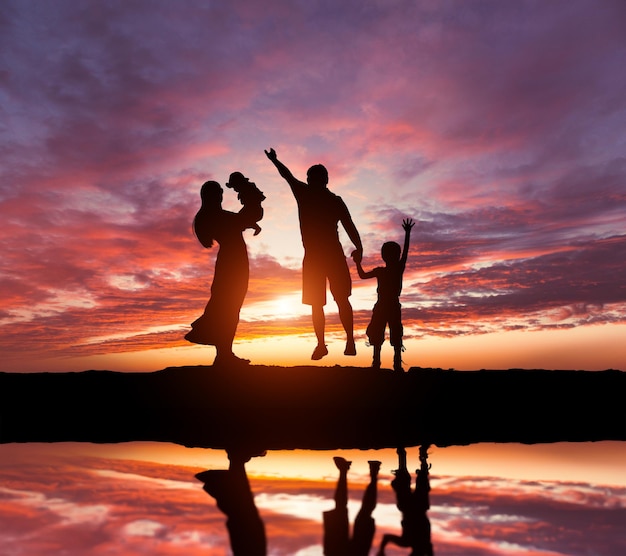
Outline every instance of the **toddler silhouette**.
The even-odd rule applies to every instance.
[[[366,331],[370,345],[374,347],[372,367],[378,369],[381,365],[381,349],[384,339],[386,326],[389,326],[390,343],[394,348],[394,371],[403,372],[401,355],[403,347],[402,341],[403,333],[403,328],[401,320],[401,307],[399,299],[402,287],[402,279],[408,255],[411,230],[414,225],[413,219],[404,219],[402,226],[405,231],[404,248],[395,242],[385,242],[381,249],[381,255],[385,263],[385,267],[377,267],[368,272],[363,270],[360,257],[353,256],[360,279],[377,278],[378,284],[377,290],[378,298],[372,312],[371,320]]]

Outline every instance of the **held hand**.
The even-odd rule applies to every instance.
[[[360,264],[362,261],[362,257],[363,255],[361,250],[355,249],[357,250],[352,251],[351,256],[355,263]]]
[[[269,151],[266,150],[264,151],[270,161],[274,162],[277,160],[277,156],[276,151],[272,148],[271,147]]]
[[[408,218],[403,220],[402,228],[408,233],[410,233],[412,228],[415,224],[415,223],[412,219]]]

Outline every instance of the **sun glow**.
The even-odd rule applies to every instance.
[[[273,319],[285,319],[299,317],[303,315],[308,315],[310,310],[306,306],[301,303],[301,295],[299,291],[297,293],[280,296],[267,301],[256,303],[242,309],[249,318],[262,320]]]
[[[291,295],[287,296],[282,296],[272,301],[273,310],[276,316],[285,317],[295,316],[301,313],[301,305],[299,295]]]

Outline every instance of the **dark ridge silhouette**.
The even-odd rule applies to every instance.
[[[540,443],[566,441],[626,440],[626,373],[617,370],[597,371],[496,370],[466,371],[413,368],[404,373],[356,367],[292,367],[237,365],[221,366],[174,367],[151,373],[126,373],[107,371],[89,371],[74,373],[0,373],[0,442],[53,442],[70,441],[108,443],[135,441],[171,442],[187,446],[226,449],[242,445],[254,450],[305,449],[325,450],[351,448],[373,449],[428,444],[443,446],[488,442]]]

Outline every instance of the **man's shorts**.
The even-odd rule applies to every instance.
[[[326,304],[327,279],[334,299],[347,299],[351,294],[351,278],[345,255],[341,252],[333,254],[315,255],[305,252],[302,270],[302,303],[309,305],[317,306]]]

